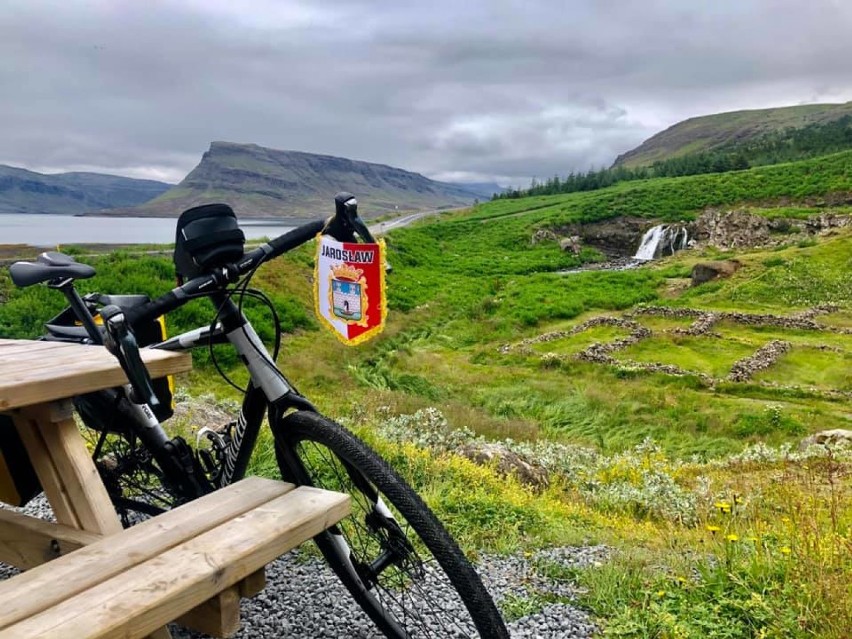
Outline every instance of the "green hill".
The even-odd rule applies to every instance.
[[[44,174],[0,164],[0,213],[69,214],[79,214],[107,208],[133,206],[145,203],[166,191],[172,186],[162,182],[95,173],[77,172],[54,174]]]
[[[634,149],[618,157],[613,166],[634,168],[685,156],[710,153],[743,153],[750,164],[768,151],[778,151],[797,143],[797,135],[816,139],[816,147],[799,149],[800,157],[828,153],[852,146],[852,135],[844,139],[843,132],[852,126],[852,101],[844,104],[818,104],[724,113],[692,118],[679,123],[653,136]],[[830,125],[845,118],[845,126],[837,128]]]

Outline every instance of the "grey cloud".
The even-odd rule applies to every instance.
[[[194,165],[211,140],[221,139],[338,155],[391,164],[437,176],[498,178],[510,183],[604,165],[657,130],[686,117],[721,110],[792,104],[813,99],[852,100],[851,44],[847,34],[852,23],[852,2],[825,0],[804,3],[788,0],[716,1],[647,0],[641,3],[617,0],[421,2],[266,0],[244,3],[217,0],[87,3],[20,1],[9,2],[0,16],[0,162],[39,168],[95,168],[128,174],[179,178]]]

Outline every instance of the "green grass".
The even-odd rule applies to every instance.
[[[752,354],[755,350],[751,346],[728,340],[721,340],[700,336],[686,336],[679,335],[645,339],[615,354],[616,358],[622,360],[633,360],[646,363],[658,363],[674,365],[688,371],[702,373],[718,378],[724,377],[729,373],[732,366],[736,361]]]
[[[852,391],[852,352],[838,353],[806,347],[797,347],[784,355],[770,368],[756,375],[755,379],[759,381],[764,380],[787,385],[791,384],[816,387],[829,390]]]
[[[629,331],[618,327],[604,325],[590,328],[576,334],[558,339],[532,345],[532,351],[539,354],[554,353],[561,355],[574,355],[596,342],[608,342],[629,336]]]

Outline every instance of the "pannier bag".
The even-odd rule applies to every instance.
[[[245,238],[243,231],[239,228],[236,216],[231,207],[226,204],[209,204],[190,208],[182,213],[177,222],[174,261],[178,277],[181,282],[209,272],[213,268],[238,261],[243,255]]]
[[[0,501],[13,506],[23,506],[42,491],[40,483],[17,431],[11,418],[0,414]]]
[[[106,392],[85,395],[75,401],[75,406],[88,426],[93,427],[101,425],[105,416],[113,415],[106,429],[120,433],[127,418],[114,412],[121,408],[120,404],[106,400]],[[89,335],[71,308],[67,308],[48,321],[45,326],[52,338],[70,342],[81,341]],[[174,415],[174,380],[173,376],[152,380],[153,389],[161,404],[155,414],[161,422]],[[167,334],[164,317],[161,316],[133,329],[140,348],[166,340]],[[105,303],[116,303],[127,309],[147,302],[151,299],[145,295],[124,296],[108,295],[103,297]],[[99,328],[102,324],[101,316],[96,316],[95,321]],[[91,420],[86,410],[92,410]]]

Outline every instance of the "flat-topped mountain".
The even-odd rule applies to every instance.
[[[623,154],[616,159],[614,166],[635,167],[646,166],[680,157],[702,154],[741,154],[749,164],[770,164],[779,161],[791,161],[852,148],[852,101],[844,104],[817,104],[723,113],[687,119],[653,136],[634,149]]]
[[[0,164],[0,213],[77,214],[109,208],[133,206],[144,203],[167,191],[172,185],[152,180],[142,180],[96,173],[74,172],[55,174],[45,174]]]
[[[430,180],[422,175],[389,166],[324,155],[271,149],[252,144],[213,142],[198,164],[183,181],[155,199],[141,206],[107,212],[111,214],[142,216],[176,216],[189,207],[209,202],[224,202],[230,204],[240,217],[318,217],[330,213],[334,194],[343,190],[351,192],[358,198],[362,215],[369,217],[396,210],[421,210],[468,205],[476,199],[490,197],[483,190]]]

